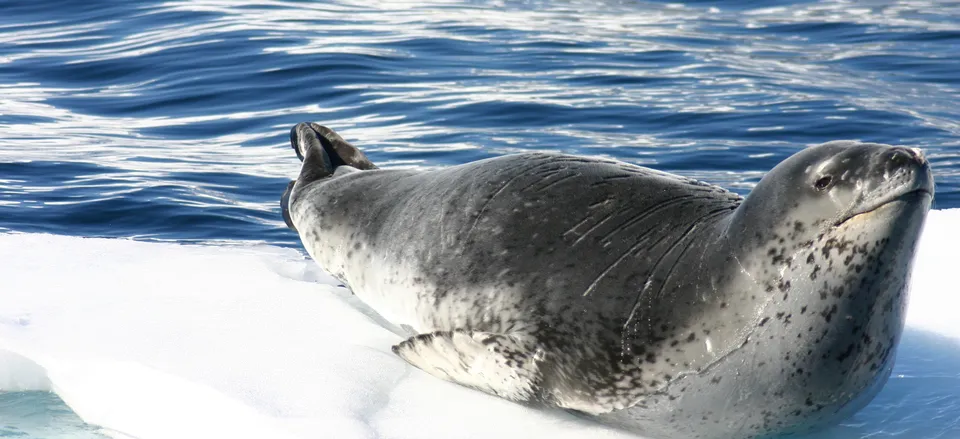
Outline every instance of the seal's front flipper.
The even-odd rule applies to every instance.
[[[439,378],[517,402],[531,402],[542,401],[541,376],[538,364],[542,356],[535,343],[522,337],[483,332],[456,330],[435,332],[415,336],[393,347],[393,351],[410,364]]]

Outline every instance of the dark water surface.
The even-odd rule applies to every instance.
[[[298,172],[298,161],[288,145],[288,128],[303,120],[326,124],[366,150],[373,161],[387,167],[440,167],[514,152],[544,150],[606,156],[710,181],[746,194],[765,172],[799,148],[833,139],[855,139],[924,148],[933,165],[937,181],[936,208],[960,207],[960,2],[914,1],[772,1],[697,1],[686,4],[634,1],[441,0],[411,1],[271,2],[259,5],[225,1],[128,2],[0,0],[0,230],[188,242],[300,244],[280,219],[278,199],[287,181]],[[9,434],[0,418],[0,437]]]
[[[444,166],[518,151],[549,150],[612,157],[704,179],[745,193],[765,172],[800,147],[836,139],[857,139],[925,148],[937,170],[937,208],[960,205],[960,4],[937,2],[774,2],[759,10],[747,2],[694,2],[686,6],[656,2],[416,1],[315,3],[273,2],[261,7],[220,1],[154,2],[3,1],[0,10],[0,228],[20,231],[184,241],[256,241],[295,246],[298,240],[280,221],[277,197],[299,164],[287,145],[289,127],[304,120],[326,123],[366,150],[374,161],[389,166]]]

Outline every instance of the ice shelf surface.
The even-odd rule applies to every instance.
[[[389,350],[401,339],[335,281],[295,250],[270,247],[198,246],[29,234],[0,234],[0,391],[54,391],[85,421],[116,437],[158,438],[399,438],[636,438],[566,414],[530,409],[435,379],[407,365]],[[907,325],[893,377],[873,403],[844,424],[812,436],[817,438],[960,437],[960,290],[955,279],[960,241],[960,209],[931,211],[915,264]]]

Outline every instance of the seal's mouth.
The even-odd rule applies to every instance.
[[[924,188],[920,188],[889,198],[883,199],[865,209],[858,210],[847,215],[835,222],[833,226],[837,227],[851,220],[874,212],[893,203],[900,202],[909,202],[918,201],[926,197],[933,198],[933,193],[929,190]]]

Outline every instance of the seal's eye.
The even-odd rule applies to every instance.
[[[825,190],[829,186],[832,181],[832,176],[827,175],[820,178],[816,181],[814,185],[817,190],[821,191]]]

